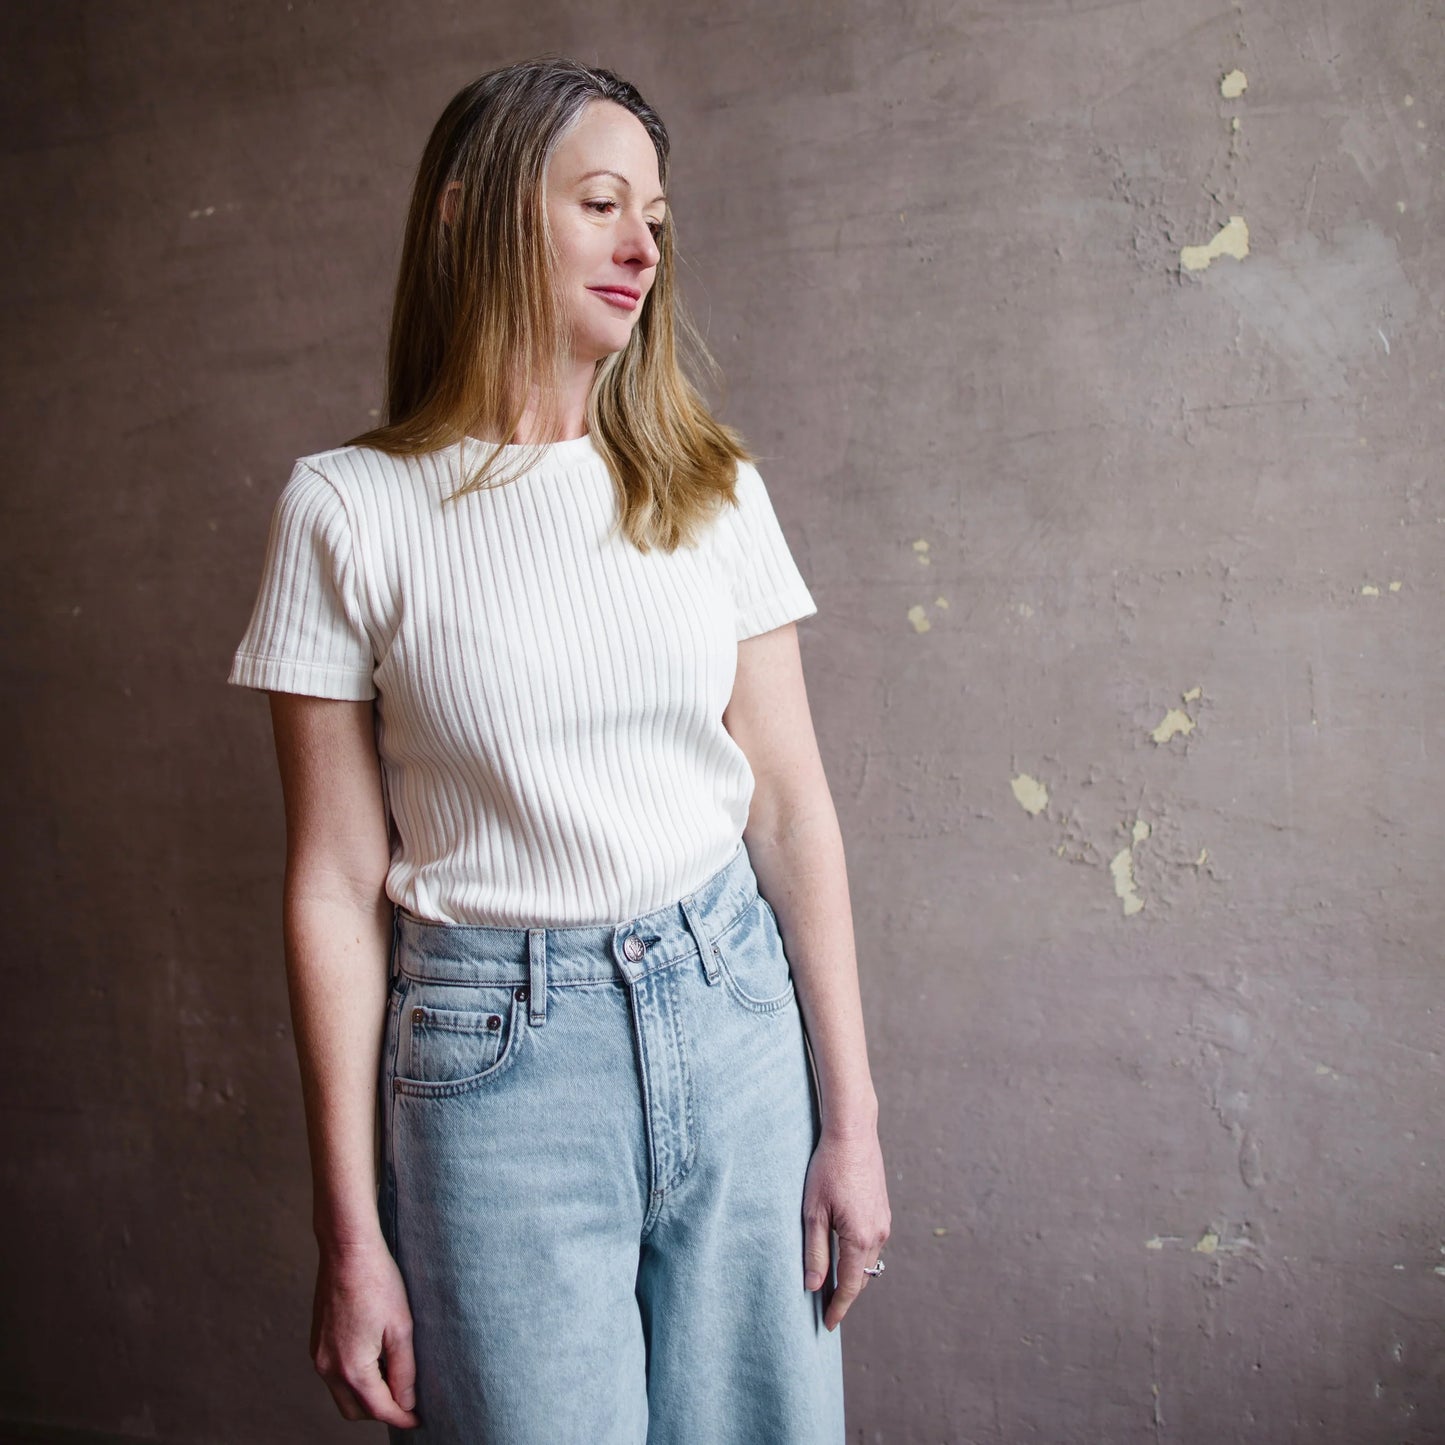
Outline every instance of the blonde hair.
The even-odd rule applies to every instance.
[[[425,147],[413,191],[391,321],[385,422],[351,441],[397,455],[420,455],[455,445],[468,435],[497,439],[477,471],[462,479],[455,495],[512,481],[537,460],[540,447],[524,447],[508,465],[501,447],[515,434],[530,394],[541,398],[542,436],[555,429],[554,403],[569,341],[558,299],[544,193],[546,164],[557,143],[594,99],[621,104],[643,124],[653,142],[665,188],[670,141],[661,120],[634,87],[609,72],[560,58],[543,58],[491,71],[463,88],[444,109]],[[735,504],[736,463],[752,460],[737,432],[715,420],[679,362],[678,339],[689,345],[694,361],[716,376],[716,367],[682,306],[674,275],[673,221],[670,207],[659,236],[657,273],[626,347],[599,362],[585,407],[588,432],[615,480],[620,528],[642,552],[689,543],[723,503]],[[457,205],[443,220],[442,196],[455,185]]]

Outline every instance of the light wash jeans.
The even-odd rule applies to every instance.
[[[730,862],[680,902],[614,925],[527,929],[429,924],[398,914],[382,1070],[383,1156],[380,1196],[382,1224],[405,1281],[414,1318],[419,1430],[390,1432],[413,1445],[844,1445],[841,1330],[826,1331],[821,1318],[837,1269],[817,1293],[805,1290],[801,1206],[805,1173],[820,1130],[816,1089],[778,923],[741,844]]]

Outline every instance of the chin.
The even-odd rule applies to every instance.
[[[580,339],[576,344],[575,353],[594,362],[600,362],[625,349],[633,335],[630,327],[620,332],[603,335],[592,334]]]

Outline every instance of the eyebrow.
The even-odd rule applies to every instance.
[[[630,191],[632,187],[630,181],[623,175],[615,171],[607,169],[600,169],[589,172],[578,178],[576,183],[580,184],[598,176],[608,176],[614,178]],[[659,194],[650,204],[656,204],[660,202],[666,204],[667,199],[665,195]]]

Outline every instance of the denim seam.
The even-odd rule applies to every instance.
[[[696,1158],[697,1150],[696,1126],[692,1087],[692,1070],[679,1017],[680,1008],[677,970],[665,970],[670,974],[667,983],[673,1032],[677,1047],[682,1079],[684,1125],[686,1132],[687,1150],[672,1177],[664,1184],[659,1185],[656,1192],[662,1196],[677,1188],[684,1180]]]

